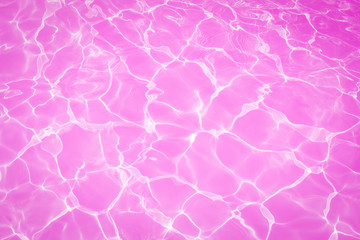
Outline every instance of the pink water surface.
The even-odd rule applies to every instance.
[[[0,239],[73,240],[121,239],[126,240],[253,240],[360,240],[360,0],[352,0],[79,0],[0,0]]]

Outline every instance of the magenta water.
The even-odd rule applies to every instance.
[[[360,1],[354,0],[122,0],[0,0],[0,239],[13,240],[238,240],[351,240],[360,238]]]

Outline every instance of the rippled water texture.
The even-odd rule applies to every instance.
[[[360,0],[185,0],[47,0],[0,0],[0,239],[43,240],[161,240],[265,240],[352,240],[360,237]]]

